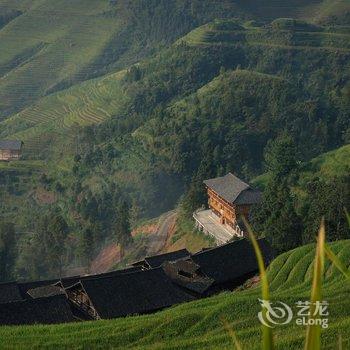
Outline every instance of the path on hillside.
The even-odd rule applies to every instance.
[[[166,213],[160,218],[159,228],[155,234],[149,236],[149,240],[147,248],[147,256],[153,255],[159,253],[164,247],[165,246],[168,235],[168,233],[171,227],[174,223],[176,219],[176,211],[170,211]]]
[[[160,216],[158,227],[156,232],[148,235],[148,241],[146,253],[146,256],[154,255],[160,252],[164,247],[166,243],[171,226],[174,224],[176,217],[176,211],[170,211]],[[90,267],[90,273],[101,273],[109,271],[115,264],[119,263],[122,259],[122,255],[120,251],[120,247],[114,243],[112,243],[102,249],[98,255],[93,261]]]

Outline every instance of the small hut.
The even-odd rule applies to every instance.
[[[2,160],[3,161],[18,160],[21,158],[22,154],[22,150],[23,142],[18,140],[3,140],[5,141],[0,141],[0,161]]]

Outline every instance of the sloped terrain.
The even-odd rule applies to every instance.
[[[0,0],[0,12],[5,14],[0,19],[0,41],[1,45],[0,60],[0,120],[34,103],[37,99],[92,77],[100,76],[110,71],[123,68],[152,53],[154,49],[168,44],[191,29],[216,17],[224,17],[235,14],[236,5],[229,3],[224,5],[207,1],[207,9],[198,1],[194,1],[192,6],[188,6],[185,1],[160,1],[129,0],[125,1],[93,0],[87,2],[83,0],[71,1],[64,0],[59,2],[52,0],[12,1]]]
[[[232,343],[222,324],[222,317],[228,321],[242,343],[243,348],[252,349],[260,349],[260,328],[257,314],[260,308],[258,300],[261,292],[258,288],[230,293],[223,293],[217,296],[181,305],[152,315],[104,321],[100,321],[52,326],[10,327],[0,327],[0,336],[4,339],[11,339],[11,342],[1,344],[1,348],[6,349],[27,348],[67,348],[101,347],[149,349],[199,349],[206,348],[215,349],[232,348]],[[286,302],[296,312],[295,303],[300,300],[305,301],[309,299],[314,253],[314,245],[306,245],[278,256],[271,264],[268,271],[273,300]],[[329,327],[323,331],[322,340],[325,349],[333,349],[338,340],[338,334],[342,334],[343,348],[347,348],[350,343],[347,330],[350,325],[347,313],[350,303],[346,296],[350,290],[350,281],[344,279],[335,266],[327,262],[324,287],[324,299],[329,302]],[[298,349],[302,348],[305,329],[292,321],[289,325],[275,326],[274,333],[278,349]],[[349,267],[350,251],[350,240],[331,243],[331,248],[345,264]]]
[[[0,135],[17,139],[21,139],[25,144],[24,153],[27,158],[35,158],[40,154],[40,150],[44,149],[46,154],[56,145],[61,143],[63,145],[69,143],[69,138],[73,136],[74,128],[100,123],[114,115],[118,114],[123,102],[123,92],[120,86],[120,80],[123,76],[124,72],[123,71],[104,77],[78,84],[73,87],[40,99],[36,104],[23,110],[19,113],[1,123],[1,128]]]

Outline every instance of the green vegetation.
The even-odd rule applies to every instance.
[[[283,6],[278,2],[271,3],[270,19],[263,15],[267,5],[259,1],[245,3],[189,1],[101,1],[80,9],[82,2],[56,4],[51,1],[13,2],[2,0],[0,4],[11,10],[0,33],[5,49],[0,55],[0,66],[9,69],[0,81],[0,91],[15,97],[10,106],[1,105],[0,138],[19,138],[24,140],[24,161],[17,164],[0,165],[1,194],[5,200],[0,203],[1,214],[11,222],[16,221],[16,230],[24,241],[33,228],[31,218],[53,207],[58,207],[68,225],[72,243],[66,255],[87,259],[86,248],[92,244],[97,248],[116,234],[115,219],[119,198],[126,202],[138,216],[132,220],[154,217],[175,207],[180,201],[189,218],[193,210],[205,202],[202,185],[203,178],[221,175],[230,171],[247,180],[254,178],[265,171],[263,161],[264,150],[269,141],[288,134],[293,138],[301,162],[305,163],[324,152],[344,146],[349,140],[349,31],[348,24],[315,20],[322,1],[295,1],[292,6]],[[308,217],[307,213],[318,213],[318,207],[303,199],[309,196],[310,188],[305,185],[298,195],[301,199],[294,208],[299,215]],[[325,204],[330,198],[322,195],[328,184],[314,184],[319,189],[316,196]],[[36,21],[39,15],[57,11],[57,16],[49,25],[47,20]],[[22,36],[25,30],[31,39],[21,46],[9,37]],[[2,55],[10,57],[13,53],[15,66],[1,66]],[[315,215],[313,223],[310,217],[306,238],[313,233],[319,214]],[[327,215],[339,217],[339,206],[330,206]],[[25,77],[31,71],[30,84],[17,91]],[[60,61],[57,50],[68,59]],[[331,237],[343,237],[340,230]],[[54,66],[48,75],[47,65]],[[81,16],[73,22],[79,10]],[[84,53],[84,60],[76,53]]]
[[[296,231],[302,233],[302,241],[307,242],[313,240],[314,234],[319,224],[320,218],[324,216],[329,240],[336,240],[348,237],[348,226],[344,209],[350,206],[349,156],[350,148],[348,144],[333,151],[328,152],[298,166],[295,162],[290,175],[281,177],[276,183],[276,168],[282,170],[287,169],[288,155],[291,150],[283,149],[269,161],[275,164],[275,168],[271,167],[267,159],[267,164],[270,171],[255,179],[254,183],[264,190],[264,200],[261,206],[255,209],[255,227],[258,232],[264,232],[273,239],[278,241],[281,239],[283,245],[298,244],[297,235],[291,230],[290,232],[293,238],[289,240],[282,239],[281,235],[274,233],[270,225],[274,222],[274,228],[277,222],[283,225],[277,229],[284,233],[288,226],[295,225],[299,222],[300,228]],[[288,220],[281,214],[280,209],[289,205],[289,209],[286,214],[291,215],[294,211],[294,220]],[[275,190],[283,184],[286,192]],[[290,223],[283,226],[284,222]],[[273,189],[272,185],[278,186]],[[279,146],[277,141],[275,146]]]
[[[11,343],[4,343],[0,346],[4,349],[25,348],[29,346],[33,348],[45,347],[50,348],[111,347],[118,348],[132,347],[141,349],[160,348],[197,349],[204,348],[232,348],[231,340],[223,326],[221,319],[225,319],[236,334],[244,349],[260,349],[260,324],[257,317],[260,307],[258,300],[260,296],[260,288],[254,288],[249,290],[230,293],[223,293],[217,296],[185,304],[151,315],[112,320],[50,326],[2,327],[0,333],[1,339],[11,339]],[[285,253],[277,257],[268,268],[268,276],[272,301],[283,301],[292,307],[293,311],[297,311],[295,302],[309,300],[315,245],[311,244]],[[348,318],[349,300],[345,297],[349,292],[349,283],[332,263],[325,261],[325,277],[323,289],[323,298],[329,302],[329,328],[322,331],[322,345],[326,348],[335,348],[340,334],[343,340],[343,349],[349,346],[347,331],[350,324]],[[274,331],[276,349],[301,349],[305,338],[305,329],[292,321],[289,325],[276,326]],[[343,263],[350,259],[350,240],[329,244],[331,248]]]

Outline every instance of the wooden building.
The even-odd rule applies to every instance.
[[[258,266],[253,247],[248,239],[240,239],[217,247],[205,249],[197,253],[192,254],[185,250],[160,255],[148,258],[148,262],[143,265],[92,276],[75,276],[58,280],[0,283],[0,325],[36,324],[72,322],[78,320],[107,319],[138,314],[148,314],[178,304],[206,297],[225,290],[232,290],[243,284],[246,280],[258,273]],[[258,241],[266,266],[271,261],[273,256],[268,242],[263,238]]]
[[[231,173],[224,176],[206,180],[203,182],[206,186],[208,197],[208,203],[209,207],[218,218],[221,224],[227,225],[237,231],[237,224],[241,215],[243,215],[247,218],[249,218],[250,209],[252,205],[256,204],[260,201],[261,195],[260,191],[254,189],[249,185],[241,180]]]
[[[0,141],[0,160],[4,161],[17,160],[21,159],[23,142],[22,141],[14,140],[7,140],[3,141]]]

